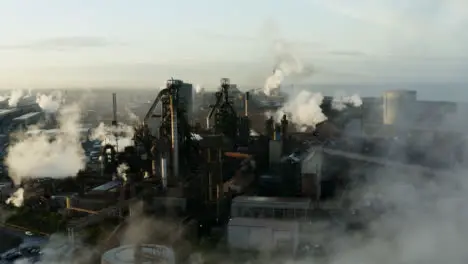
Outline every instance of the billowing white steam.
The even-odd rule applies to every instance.
[[[6,204],[10,204],[16,207],[20,207],[23,205],[24,201],[24,190],[23,188],[19,188],[6,200]]]
[[[76,105],[71,105],[63,108],[59,114],[59,127],[58,131],[52,140],[49,135],[32,133],[19,140],[19,141],[10,145],[6,159],[6,165],[8,166],[9,174],[16,186],[21,183],[23,179],[32,178],[59,178],[74,177],[79,171],[85,167],[85,156],[80,139],[80,108]]]
[[[118,177],[120,177],[125,183],[127,180],[127,171],[129,170],[129,166],[125,163],[121,163],[117,168],[117,173]]]
[[[88,263],[93,263],[93,258],[97,256],[98,250],[95,248],[88,246],[84,246],[82,242],[77,239],[73,244],[68,242],[68,238],[62,234],[54,233],[49,238],[47,243],[42,247],[41,252],[40,261],[25,258],[17,260],[13,263],[18,264],[65,264]]]
[[[271,95],[279,90],[281,85],[286,77],[305,77],[309,76],[312,72],[311,68],[304,65],[297,55],[291,52],[291,47],[288,47],[284,42],[276,41],[275,44],[275,58],[277,62],[273,71],[273,74],[266,79],[264,86],[263,92],[267,95]]]
[[[16,107],[18,103],[25,95],[24,91],[19,89],[15,90],[12,90],[9,96],[8,97],[8,103],[9,107]]]
[[[98,127],[93,130],[90,137],[91,140],[100,140],[103,145],[109,144],[117,147],[117,151],[122,151],[125,147],[133,145],[134,127],[123,124],[119,124],[118,126],[107,126],[103,123],[100,123]]]
[[[56,92],[48,95],[44,94],[37,94],[36,101],[36,102],[41,108],[45,113],[56,113],[58,110],[62,102],[62,95],[60,92]]]
[[[195,90],[196,94],[200,94],[204,92],[204,89],[201,85],[197,84],[196,86],[195,84]]]
[[[356,94],[349,96],[342,92],[336,92],[332,100],[332,109],[340,111],[344,109],[349,105],[354,107],[358,107],[362,105],[362,100],[358,94]]]
[[[140,118],[132,111],[127,106],[125,109],[126,113],[127,112],[130,122],[135,123],[140,123]]]
[[[279,122],[284,114],[290,116],[290,120],[296,125],[300,127],[307,126],[312,126],[314,127],[318,124],[328,119],[327,118],[322,111],[320,106],[322,103],[324,98],[321,93],[314,93],[307,91],[303,90],[292,100],[288,101],[283,107],[276,112],[276,118],[278,122]]]

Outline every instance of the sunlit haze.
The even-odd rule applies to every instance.
[[[58,0],[40,1],[27,0],[21,1],[5,0],[0,3],[0,22],[2,29],[0,36],[0,87],[4,89],[16,88],[145,87],[159,86],[166,78],[172,76],[207,85],[216,84],[220,77],[227,76],[244,85],[261,86],[275,64],[272,48],[275,40],[282,39],[303,63],[313,68],[313,74],[299,81],[303,83],[377,83],[381,82],[462,83],[467,81],[468,30],[468,2],[461,0],[356,0],[352,1],[338,0],[251,0],[223,1],[201,0],[196,1],[182,0],[165,1],[159,0],[91,0],[69,1]]]

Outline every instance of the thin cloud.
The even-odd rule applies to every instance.
[[[61,37],[45,39],[37,41],[31,43],[11,45],[0,45],[0,49],[19,49],[42,50],[60,50],[65,49],[88,48],[96,48],[113,46],[120,45],[124,45],[124,43],[109,40],[105,38],[97,37],[75,36],[73,37]]]
[[[333,55],[339,56],[356,57],[363,57],[369,55],[365,53],[360,51],[346,50],[331,50],[333,51],[329,51],[328,54]]]
[[[234,35],[219,33],[205,32],[201,32],[203,33],[199,33],[199,37],[210,38],[208,39],[224,41],[249,42],[258,42],[263,40],[264,41],[261,36],[250,36]],[[280,42],[295,46],[317,46],[321,44],[319,42],[307,41],[298,40],[296,41],[290,41],[283,38],[276,37],[271,40],[274,42]]]

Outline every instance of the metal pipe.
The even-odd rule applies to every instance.
[[[161,178],[163,189],[166,189],[167,187],[167,159],[165,158],[161,158],[160,163],[161,161]]]
[[[237,158],[249,158],[252,156],[249,154],[237,152],[225,152],[224,155],[228,157]]]
[[[245,116],[248,116],[248,105],[250,93],[248,92],[246,92],[245,95],[245,102],[244,104]]]
[[[174,96],[172,93],[170,96],[170,103],[171,119],[172,145],[173,159],[172,157],[173,163],[173,172],[174,180],[178,180],[177,179],[179,175],[179,152],[178,131],[178,120],[177,111],[174,100]]]
[[[209,129],[210,129],[210,118],[208,115],[206,118],[206,128]]]
[[[66,209],[79,212],[82,212],[90,214],[98,214],[99,212],[97,211],[89,210],[81,208],[69,207]]]

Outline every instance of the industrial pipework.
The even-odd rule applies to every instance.
[[[179,143],[178,120],[178,112],[177,110],[179,98],[179,89],[183,82],[179,80],[170,79],[167,83],[167,87],[170,92],[169,94],[171,118],[171,145],[173,157],[172,156],[173,166],[173,176],[176,180],[179,176]]]
[[[160,167],[161,179],[163,185],[178,182],[181,167],[180,163],[184,161],[188,162],[189,158],[181,159],[181,155],[189,154],[180,151],[190,144],[191,135],[186,113],[187,103],[180,94],[180,90],[186,85],[183,81],[171,79],[166,82],[166,87],[160,91],[143,120],[146,125],[151,117],[160,117],[159,136],[147,135],[148,139],[138,137],[142,144],[146,142],[146,152],[151,155],[153,166],[153,175],[156,175],[156,167]],[[156,108],[161,101],[161,113],[154,114]],[[162,163],[161,158],[167,159]],[[161,165],[168,163],[165,167]],[[136,133],[139,135],[143,133]]]
[[[237,130],[237,114],[230,101],[229,96],[230,80],[227,78],[222,78],[221,80],[220,91],[216,92],[216,102],[214,105],[210,105],[211,109],[206,119],[207,129],[211,129],[210,121],[214,113],[215,119],[214,132],[218,134],[223,134],[228,137],[232,139],[236,138]]]

